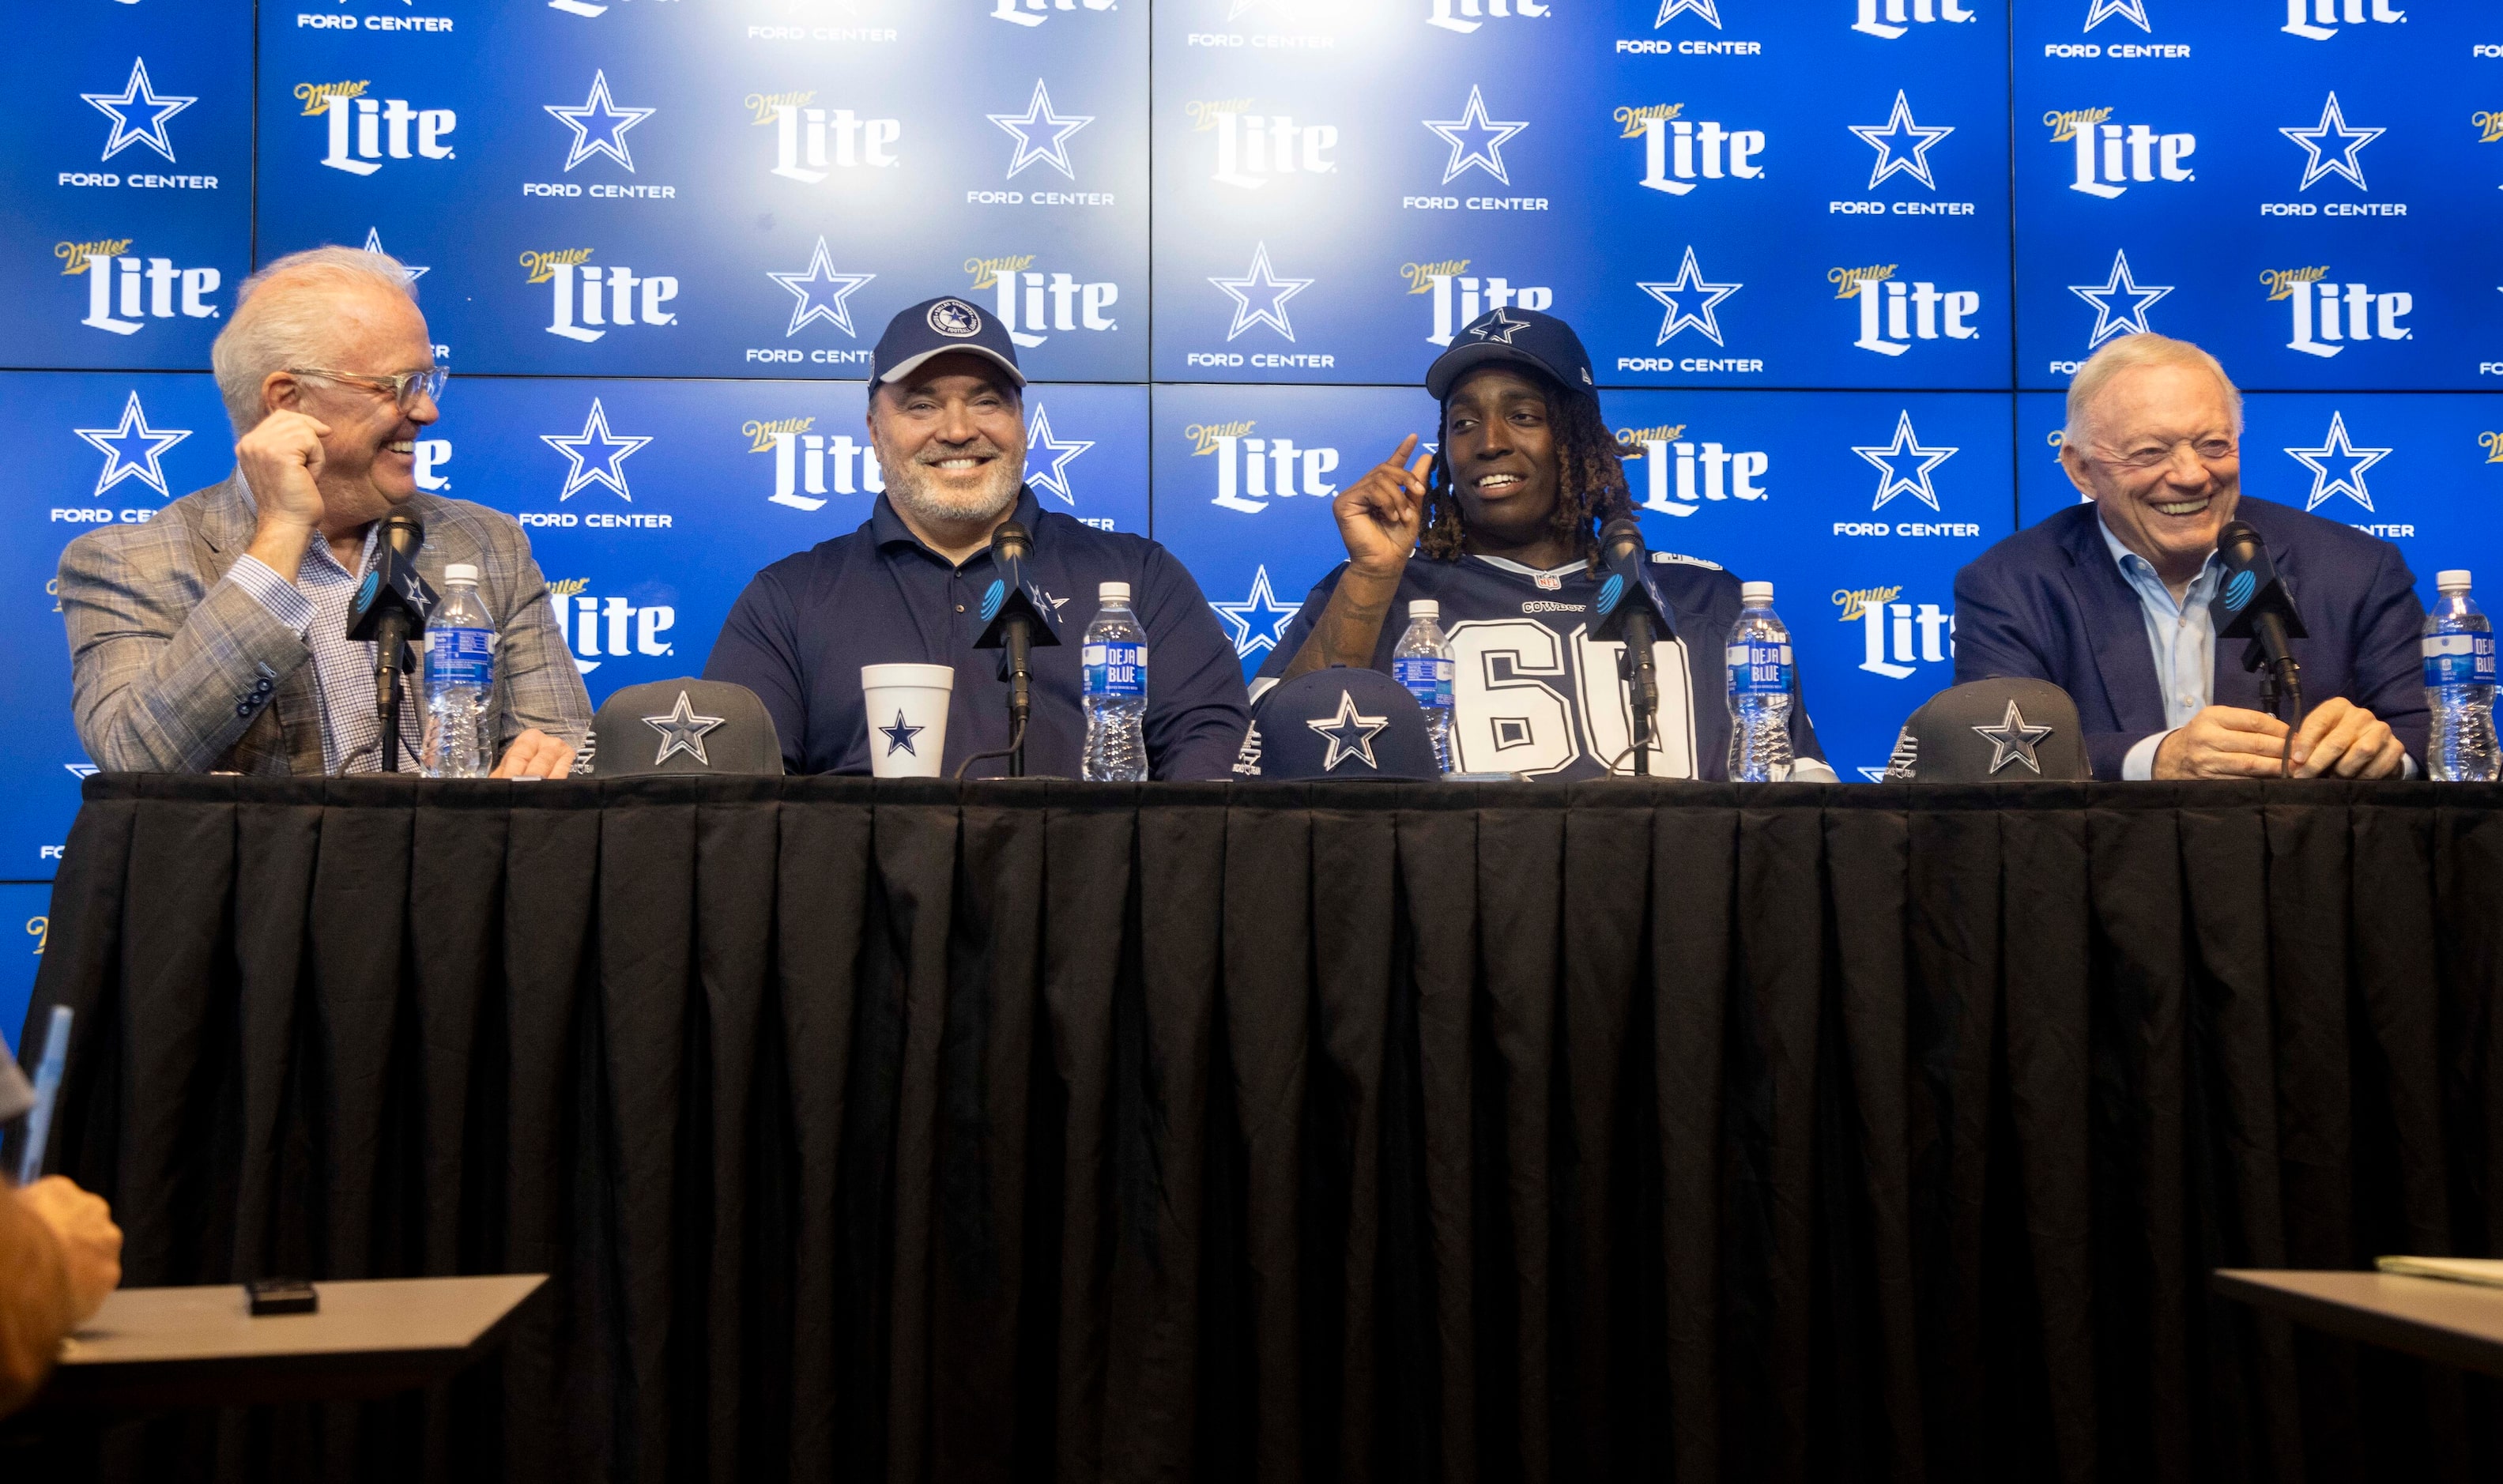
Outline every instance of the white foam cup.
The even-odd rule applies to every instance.
[[[861,671],[870,755],[874,775],[880,778],[940,778],[953,672],[949,666],[920,663],[887,663],[863,666]]]

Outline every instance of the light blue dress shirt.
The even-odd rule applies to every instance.
[[[2166,715],[2167,730],[2142,739],[2123,757],[2122,777],[2128,780],[2149,780],[2155,755],[2165,739],[2212,702],[2215,638],[2210,604],[2223,574],[2223,559],[2212,552],[2178,602],[2150,563],[2122,544],[2098,514],[2097,528],[2123,576],[2140,599]]]

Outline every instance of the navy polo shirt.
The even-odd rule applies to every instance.
[[[1009,745],[1008,685],[999,675],[1000,651],[973,648],[982,629],[979,603],[994,575],[988,549],[956,565],[919,541],[881,494],[870,519],[854,531],[768,566],[736,602],[705,666],[704,678],[741,684],[759,695],[775,723],[786,765],[794,773],[872,772],[860,671],[864,665],[892,662],[944,663],[955,671],[942,772],[951,777],[962,758]],[[1033,533],[1027,582],[1055,606],[1063,643],[1033,650],[1034,702],[1025,747],[1028,774],[1079,777],[1084,731],[1080,639],[1099,608],[1099,584],[1126,580],[1150,651],[1145,736],[1153,779],[1227,779],[1249,724],[1247,693],[1234,647],[1189,573],[1164,548],[1141,536],[1097,530],[1069,516],[1041,510],[1030,489],[1020,491],[1013,518]],[[1006,776],[1005,759],[977,763],[972,776]]]

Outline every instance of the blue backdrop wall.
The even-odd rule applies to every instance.
[[[1054,509],[1162,539],[1192,566],[1252,668],[1337,551],[1327,497],[1433,418],[1417,380],[1456,326],[1501,303],[1564,314],[1591,344],[1653,541],[1776,582],[1819,728],[1845,779],[1879,769],[1899,720],[1950,675],[1953,571],[1990,542],[2075,497],[2055,465],[2061,387],[2097,344],[2143,328],[2200,340],[2251,390],[2246,486],[2397,539],[2421,579],[2449,564],[2492,571],[2503,418],[2473,393],[2503,372],[2503,7],[2363,0],[59,0],[0,54],[0,667],[17,715],[0,738],[0,880],[49,881],[87,765],[67,718],[68,662],[49,586],[60,546],[92,523],[138,521],[227,471],[232,440],[204,369],[237,285],[259,260],[321,242],[384,248],[408,263],[454,384],[421,463],[429,487],[512,512],[530,527],[591,691],[699,670],[729,601],[759,564],[857,525],[878,487],[861,429],[866,353],[895,308],[949,291],[1010,320],[1034,376],[1029,474]],[[24,974],[0,971],[0,1026],[16,1027]],[[28,950],[40,950],[41,891],[27,890]]]

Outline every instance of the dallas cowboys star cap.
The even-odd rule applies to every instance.
[[[1444,399],[1463,373],[1485,363],[1508,361],[1530,365],[1564,387],[1596,397],[1590,355],[1574,330],[1562,320],[1539,311],[1501,307],[1477,318],[1455,336],[1450,347],[1432,362],[1425,375],[1425,388],[1438,401]]]
[[[778,736],[770,715],[755,692],[735,683],[687,678],[630,686],[613,692],[597,711],[588,744],[594,777],[619,777],[667,773],[754,774],[780,775],[784,770]]]
[[[1259,702],[1236,775],[1270,780],[1312,780],[1431,781],[1439,777],[1423,713],[1413,696],[1392,678],[1371,669],[1332,666],[1277,685]]]
[[[2064,690],[2044,681],[2022,678],[1995,678],[1964,683],[1939,692],[1914,712],[1903,726],[1885,776],[1887,780],[1948,783],[2083,781],[2092,777],[2076,707]]]
[[[943,296],[909,307],[893,317],[873,352],[871,377],[874,383],[893,383],[935,356],[960,351],[987,357],[1005,369],[1018,387],[1026,385],[1007,324],[969,300],[955,296]]]

